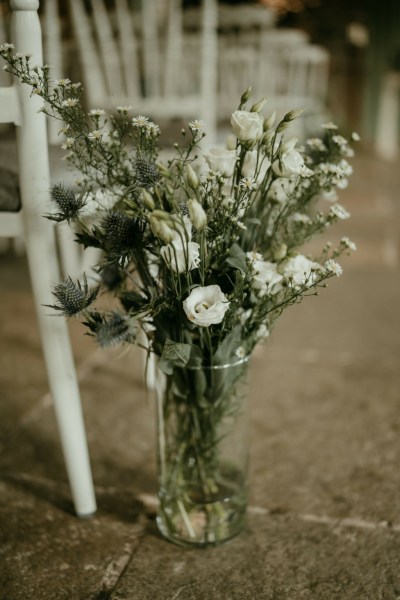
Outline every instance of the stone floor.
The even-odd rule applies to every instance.
[[[81,521],[74,516],[47,385],[25,260],[8,255],[0,255],[0,379],[0,600],[246,600],[400,600],[400,292],[399,269],[400,235],[399,165],[378,163],[366,153],[355,161],[355,177],[341,199],[354,218],[336,227],[337,236],[348,235],[359,245],[358,253],[344,261],[345,273],[317,298],[310,298],[287,312],[267,344],[254,355],[250,388],[252,419],[251,497],[246,532],[222,547],[203,551],[182,549],[163,540],[157,532],[150,504],[156,489],[152,404],[147,400],[142,383],[140,356],[134,351],[98,351],[76,322],[70,325],[80,378],[83,403],[99,510],[94,518]]]

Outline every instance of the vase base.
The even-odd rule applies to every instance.
[[[243,529],[245,524],[246,508],[245,494],[232,496],[226,496],[207,503],[201,503],[173,498],[161,498],[157,523],[159,530],[164,537],[177,544],[192,547],[216,546],[225,542],[239,534]]]
[[[226,543],[237,537],[243,530],[245,526],[245,518],[243,518],[241,525],[236,530],[232,531],[226,537],[212,540],[211,539],[205,540],[204,537],[200,539],[180,536],[173,534],[165,525],[162,518],[158,516],[156,520],[158,529],[163,538],[179,546],[189,548],[205,548],[215,547]]]

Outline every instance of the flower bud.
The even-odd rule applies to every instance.
[[[286,121],[290,121],[294,120],[302,115],[304,111],[304,109],[299,109],[290,111],[285,115],[284,120]]]
[[[284,259],[287,254],[287,247],[285,243],[281,243],[276,245],[273,247],[273,256],[274,260],[278,261]]]
[[[264,130],[267,131],[272,128],[276,119],[276,111],[273,111],[270,116],[265,119],[264,122]]]
[[[186,178],[189,185],[193,190],[196,190],[199,186],[199,181],[198,177],[196,173],[190,164],[186,164]]]
[[[251,86],[249,86],[246,91],[242,94],[240,102],[242,106],[243,105],[248,101],[251,96],[252,92],[252,90]]]
[[[142,192],[142,198],[143,202],[147,209],[152,210],[154,210],[155,206],[155,203],[153,198],[147,190],[143,189]]]
[[[266,98],[263,98],[260,100],[251,107],[250,112],[255,112],[260,113],[264,107],[267,101]]]
[[[150,218],[150,227],[154,235],[159,238],[167,244],[173,240],[175,236],[175,231],[171,227],[171,223],[172,223],[170,215],[166,212],[161,210],[156,209],[151,213]]]
[[[282,120],[279,124],[276,130],[277,133],[281,133],[282,132],[289,127],[289,122],[284,120]]]
[[[164,165],[161,163],[157,163],[157,165],[156,165],[160,174],[165,177],[169,177],[170,176],[170,172],[168,168]]]
[[[188,202],[188,207],[190,219],[193,226],[199,230],[204,228],[206,224],[207,220],[206,214],[203,208],[199,202],[195,199],[190,199]]]

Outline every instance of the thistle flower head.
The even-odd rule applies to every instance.
[[[57,211],[46,216],[50,219],[58,222],[65,221],[69,222],[77,217],[79,212],[84,205],[84,201],[81,195],[77,196],[71,189],[69,189],[62,184],[56,184],[51,191],[51,200],[56,210]]]
[[[97,324],[95,328],[94,334],[98,343],[102,347],[107,347],[116,345],[120,343],[134,343],[136,336],[136,327],[133,319],[117,311],[113,311],[108,317],[104,317],[102,321]]]
[[[51,305],[46,305],[58,311],[63,315],[69,318],[73,316],[78,316],[89,306],[93,303],[97,296],[100,287],[89,289],[89,288],[85,274],[82,283],[78,280],[75,282],[69,277],[55,286],[53,290],[53,294],[59,304]]]
[[[103,233],[104,243],[106,251],[112,254],[126,255],[137,243],[140,230],[137,220],[121,212],[115,211],[109,211],[103,219],[101,223],[101,229]]]
[[[138,157],[135,161],[136,175],[136,182],[138,186],[146,189],[150,187],[155,184],[158,180],[160,176],[157,167],[155,163],[143,158]]]

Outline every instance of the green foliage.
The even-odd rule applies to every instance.
[[[184,367],[188,363],[191,352],[191,345],[189,344],[178,343],[171,340],[167,339],[162,352],[159,363],[159,367],[165,374],[172,374],[174,367]]]
[[[333,202],[337,190],[346,186],[351,169],[347,160],[353,153],[349,141],[338,134],[335,124],[325,124],[322,137],[306,140],[303,147],[298,147],[296,138],[286,137],[292,122],[300,116],[301,110],[289,111],[275,123],[275,112],[264,113],[264,99],[247,106],[251,95],[250,88],[242,95],[238,109],[232,116],[232,128],[237,140],[231,150],[220,148],[203,151],[200,145],[204,135],[200,121],[190,122],[171,159],[163,163],[158,154],[159,127],[144,116],[132,116],[127,107],[118,107],[111,113],[97,108],[86,113],[81,103],[81,86],[66,79],[51,80],[49,67],[33,66],[27,56],[13,53],[11,45],[3,44],[0,50],[10,72],[44,100],[43,112],[61,121],[67,162],[80,172],[76,193],[59,184],[51,192],[54,210],[47,218],[72,224],[80,245],[102,249],[103,255],[96,269],[101,279],[101,288],[114,294],[119,309],[106,312],[90,308],[99,291],[89,289],[86,279],[81,283],[68,279],[55,287],[55,310],[66,316],[82,315],[90,331],[103,346],[118,342],[137,343],[137,330],[145,332],[150,350],[159,356],[162,369],[168,374],[187,364],[196,365],[224,364],[251,350],[272,328],[285,309],[325,285],[326,280],[342,272],[334,259],[355,246],[351,241],[342,242],[335,248],[326,244],[318,257],[306,257],[301,254],[301,246],[349,214],[339,205],[319,201],[327,197]],[[199,290],[219,290],[218,294],[201,297]],[[188,300],[198,296],[197,304],[193,307]],[[196,382],[197,388],[203,390],[204,380]]]

